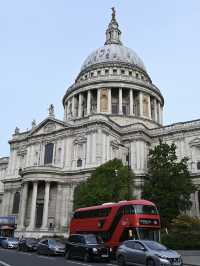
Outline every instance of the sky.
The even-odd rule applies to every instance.
[[[105,31],[111,18],[111,7],[115,6],[117,19],[122,33],[122,41],[124,45],[133,49],[142,59],[153,82],[159,88],[165,99],[164,114],[164,124],[169,124],[197,119],[200,119],[200,110],[198,105],[200,97],[200,36],[199,32],[200,24],[200,0],[169,0],[165,1],[159,0],[95,0],[75,0],[71,1],[63,0],[9,0],[1,1],[0,18],[0,157],[9,156],[9,142],[16,126],[22,131],[30,129],[33,118],[38,123],[47,117],[49,104],[54,104],[56,117],[63,120],[63,113],[62,99],[67,89],[74,81],[79,72],[84,59],[94,50],[102,46],[105,41]]]

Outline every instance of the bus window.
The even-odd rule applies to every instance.
[[[154,214],[152,215],[158,214],[158,212],[155,206],[151,205],[134,205],[135,210],[136,214]]]
[[[137,228],[138,233],[139,235],[139,239],[148,240],[152,240],[160,242],[159,241],[159,230],[155,230],[147,228]]]

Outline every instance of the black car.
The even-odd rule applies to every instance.
[[[18,246],[18,250],[21,251],[36,251],[38,247],[38,240],[33,238],[22,238],[19,242]]]
[[[103,259],[107,261],[107,263],[110,259],[110,249],[105,245],[103,241],[99,236],[92,234],[72,234],[68,239],[66,243],[66,249],[65,258],[68,259],[76,258],[78,259],[82,259],[86,262],[88,262],[92,260],[98,260]]]
[[[48,238],[49,239],[43,239],[38,243],[38,247],[37,252],[38,254],[51,255],[65,255],[65,246],[60,240]]]

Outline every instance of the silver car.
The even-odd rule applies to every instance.
[[[2,240],[1,245],[3,248],[13,249],[17,249],[18,247],[19,240],[16,238],[4,238],[6,239]]]
[[[127,240],[121,245],[119,247],[116,254],[117,261],[119,266],[124,266],[127,264],[135,265],[140,266],[144,265],[147,266],[182,266],[183,264],[181,256],[175,251],[168,249],[163,245],[155,241],[145,240]]]

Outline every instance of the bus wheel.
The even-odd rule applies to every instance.
[[[125,260],[126,259],[122,256],[119,256],[117,259],[118,265],[121,266],[125,266],[126,265]]]
[[[90,262],[90,257],[88,253],[85,253],[84,256],[84,262]]]
[[[155,266],[155,263],[153,259],[148,259],[147,262],[147,264],[145,265],[150,266]]]

